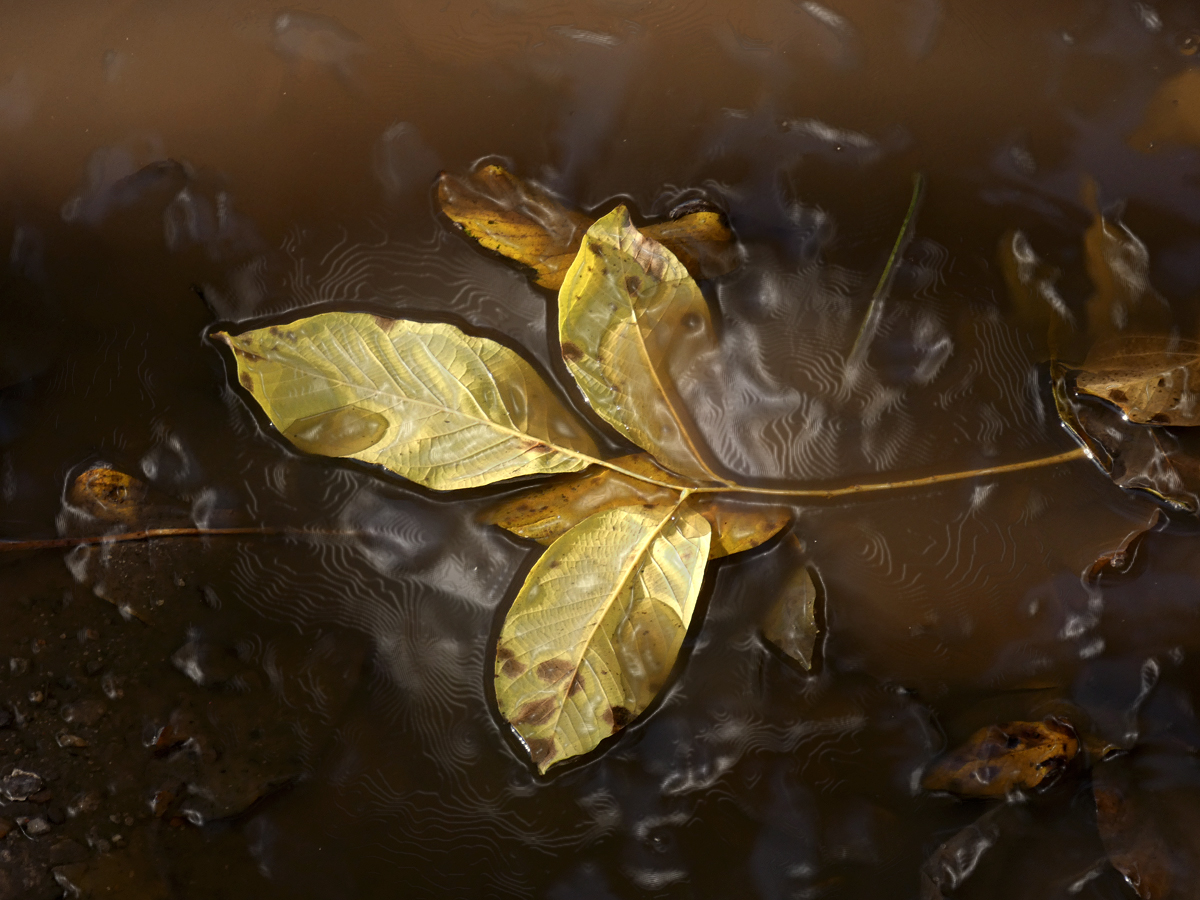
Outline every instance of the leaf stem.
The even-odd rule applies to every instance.
[[[355,532],[331,532],[288,527],[236,527],[232,528],[158,528],[100,535],[17,541],[0,539],[0,552],[11,551],[72,548],[78,546],[131,542],[167,537],[209,537],[232,536],[276,536],[280,535],[297,536],[311,536],[349,535]]]
[[[875,289],[868,309],[847,360],[849,368],[860,363],[868,348],[876,330],[882,313],[883,303],[894,276],[896,264],[911,235],[912,228],[923,191],[924,178],[922,174],[916,172],[913,176],[913,184],[910,203],[899,233]]]

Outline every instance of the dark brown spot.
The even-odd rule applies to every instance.
[[[632,720],[632,714],[628,709],[622,706],[614,706],[604,712],[601,717],[605,722],[611,726],[614,733],[623,728]]]
[[[553,714],[556,708],[556,701],[554,696],[546,696],[539,700],[530,701],[522,705],[510,722],[515,726],[523,725],[538,726],[547,721]]]
[[[566,659],[552,659],[540,663],[535,669],[535,673],[539,679],[549,684],[555,684],[563,679],[574,670],[574,666]]]
[[[547,444],[539,442],[533,444],[528,448],[528,452],[535,453],[543,453],[548,452],[552,449]]]
[[[598,242],[592,239],[588,244],[589,249],[595,254],[599,256],[603,254],[603,246]]]
[[[578,692],[584,689],[584,686],[581,673],[577,671],[573,679],[570,687],[568,691],[568,696],[573,696]]]
[[[563,359],[567,361],[577,361],[583,358],[583,352],[578,346],[570,342],[563,342],[561,348]]]
[[[1121,403],[1127,401],[1127,396],[1121,389],[1113,389],[1109,395],[1114,402]]]
[[[529,740],[527,744],[531,759],[534,763],[539,765],[545,760],[553,756],[556,750],[556,746],[554,738],[540,738]]]
[[[1167,424],[1170,420],[1168,416],[1161,413],[1157,413],[1150,418],[1150,422],[1158,424]]]
[[[497,659],[501,664],[499,668],[499,673],[510,679],[515,679],[526,671],[527,666],[516,659],[512,650],[506,647],[498,647],[496,653]]]
[[[265,362],[265,357],[241,348],[234,348],[234,352],[239,356],[251,362]]]
[[[253,380],[249,372],[242,372],[239,379],[241,384],[248,390],[253,390]]]
[[[375,323],[381,330],[388,332],[395,321],[393,319],[381,316],[372,316]]]
[[[625,280],[625,286],[628,293],[631,297],[636,296],[641,287],[641,280],[636,276],[627,276]]]

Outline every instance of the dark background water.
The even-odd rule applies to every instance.
[[[675,678],[649,715],[587,759],[538,778],[495,712],[488,676],[498,622],[536,551],[474,518],[505,487],[440,496],[358,465],[299,455],[277,438],[233,383],[208,330],[331,308],[447,318],[503,338],[546,366],[573,402],[546,328],[555,298],[449,231],[431,205],[432,178],[493,156],[587,210],[624,200],[649,217],[697,194],[725,208],[747,255],[744,267],[706,288],[722,323],[723,358],[690,391],[715,456],[740,476],[788,484],[885,480],[1011,462],[1066,450],[1032,335],[1016,325],[995,254],[1001,234],[1018,227],[1061,276],[1059,292],[1079,312],[1092,292],[1083,255],[1085,176],[1097,180],[1101,208],[1145,241],[1152,279],[1184,335],[1196,332],[1200,283],[1199,8],[1194,2],[903,0],[551,3],[446,1],[281,9],[230,3],[3,5],[0,62],[0,239],[10,248],[0,287],[0,533],[9,540],[51,537],[74,526],[63,514],[65,485],[98,460],[143,477],[195,525],[244,523],[351,531],[356,537],[181,540],[115,551],[12,553],[0,562],[0,654],[0,701],[13,723],[0,731],[0,761],[39,769],[62,812],[48,836],[7,835],[8,865],[39,873],[64,862],[104,886],[129,864],[145,897],[915,897],[928,855],[991,807],[920,792],[919,773],[944,748],[990,722],[1063,713],[1130,749],[1125,764],[1188,859],[1199,728],[1192,710],[1200,639],[1194,521],[1179,517],[1146,540],[1130,573],[1086,587],[1079,572],[1146,520],[1152,507],[1083,463],[797,510],[794,531],[826,587],[820,671],[807,676],[762,643],[757,623],[793,561],[782,541],[713,566]],[[1098,839],[1089,773],[1079,765],[1051,791],[1013,808],[999,839],[955,897],[1131,897]],[[926,194],[865,374],[847,387],[844,361],[904,213],[913,172],[925,174]],[[62,706],[105,697],[87,747],[58,747]],[[56,896],[62,888],[40,875],[10,896]],[[167,721],[195,741],[160,746]],[[70,815],[71,802],[92,790],[101,806]],[[149,801],[169,788],[173,806],[156,818]]]

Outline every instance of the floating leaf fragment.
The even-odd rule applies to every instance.
[[[148,487],[144,482],[125,473],[103,466],[93,466],[81,473],[72,483],[67,495],[67,500],[76,507],[102,521],[118,523],[129,523],[138,519],[142,512],[148,493]]]
[[[650,703],[666,681],[692,618],[709,550],[710,528],[705,518],[677,503],[650,508],[624,507],[593,514],[553,543],[535,564],[505,618],[496,648],[496,696],[501,715],[513,726],[541,772],[557,762],[587,752],[634,720]]]
[[[1083,574],[1083,581],[1090,584],[1095,583],[1106,573],[1122,574],[1128,572],[1135,560],[1138,547],[1147,534],[1158,529],[1166,521],[1160,509],[1153,508],[1145,522],[1127,534],[1114,548],[1099,555]]]
[[[762,625],[764,637],[788,656],[796,660],[806,670],[811,670],[818,631],[816,616],[818,589],[810,566],[800,566],[789,575],[781,586],[778,596],[768,611]],[[799,542],[793,534],[786,542],[792,550],[792,555],[799,557]]]
[[[697,428],[681,397],[677,380],[684,365],[716,350],[716,333],[705,297],[677,259],[660,244],[643,236],[633,227],[627,209],[621,205],[590,228],[575,261],[571,265],[559,295],[559,336],[563,358],[586,398],[599,415],[670,470],[703,481],[720,481],[694,437]]]
[[[1107,400],[1122,410],[1132,423],[1191,427],[1200,423],[1200,342],[1162,336],[1128,336],[1107,340],[1093,347],[1074,379],[1076,388],[1081,392]]]
[[[1052,717],[1039,722],[1012,722],[984,727],[975,733],[961,746],[935,763],[922,780],[922,786],[927,790],[946,791],[965,797],[988,798],[1003,797],[1015,789],[1033,790],[1059,774],[1076,755],[1079,744],[1074,728]]]
[[[378,464],[414,481],[439,490],[472,487],[518,476],[579,471],[594,461],[596,445],[533,367],[513,351],[494,341],[467,335],[454,326],[350,313],[325,313],[285,325],[256,329],[239,335],[215,334],[234,350],[239,381],[259,403],[277,429],[302,450],[323,455],[354,458]]]
[[[498,165],[487,165],[464,177],[443,173],[437,181],[436,194],[439,209],[467,235],[488,249],[498,253],[529,269],[534,281],[541,286],[557,291],[578,251],[583,235],[595,220],[591,217],[570,209],[533,182],[522,180]],[[739,259],[733,235],[721,213],[706,206],[694,209],[690,203],[673,219],[647,226],[642,232],[671,249],[695,277],[710,278],[725,274],[737,266]]]
[[[500,526],[520,536],[548,545],[591,514],[618,507],[673,502],[680,491],[641,480],[606,467],[595,467],[587,472],[556,483],[531,488],[492,507],[483,514],[482,521]],[[739,502],[722,495],[696,494],[687,499],[686,504],[708,520],[712,529],[711,559],[751,549],[771,538],[790,521],[791,508]],[[641,453],[609,460],[614,466],[682,489],[698,487],[698,483],[678,477],[656,465],[650,455]]]

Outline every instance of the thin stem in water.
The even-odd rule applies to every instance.
[[[11,551],[72,548],[78,546],[128,542],[170,537],[268,536],[347,536],[354,532],[334,532],[285,527],[235,527],[231,528],[168,528],[144,529],[128,532],[99,535],[18,541],[0,540],[0,552]]]

